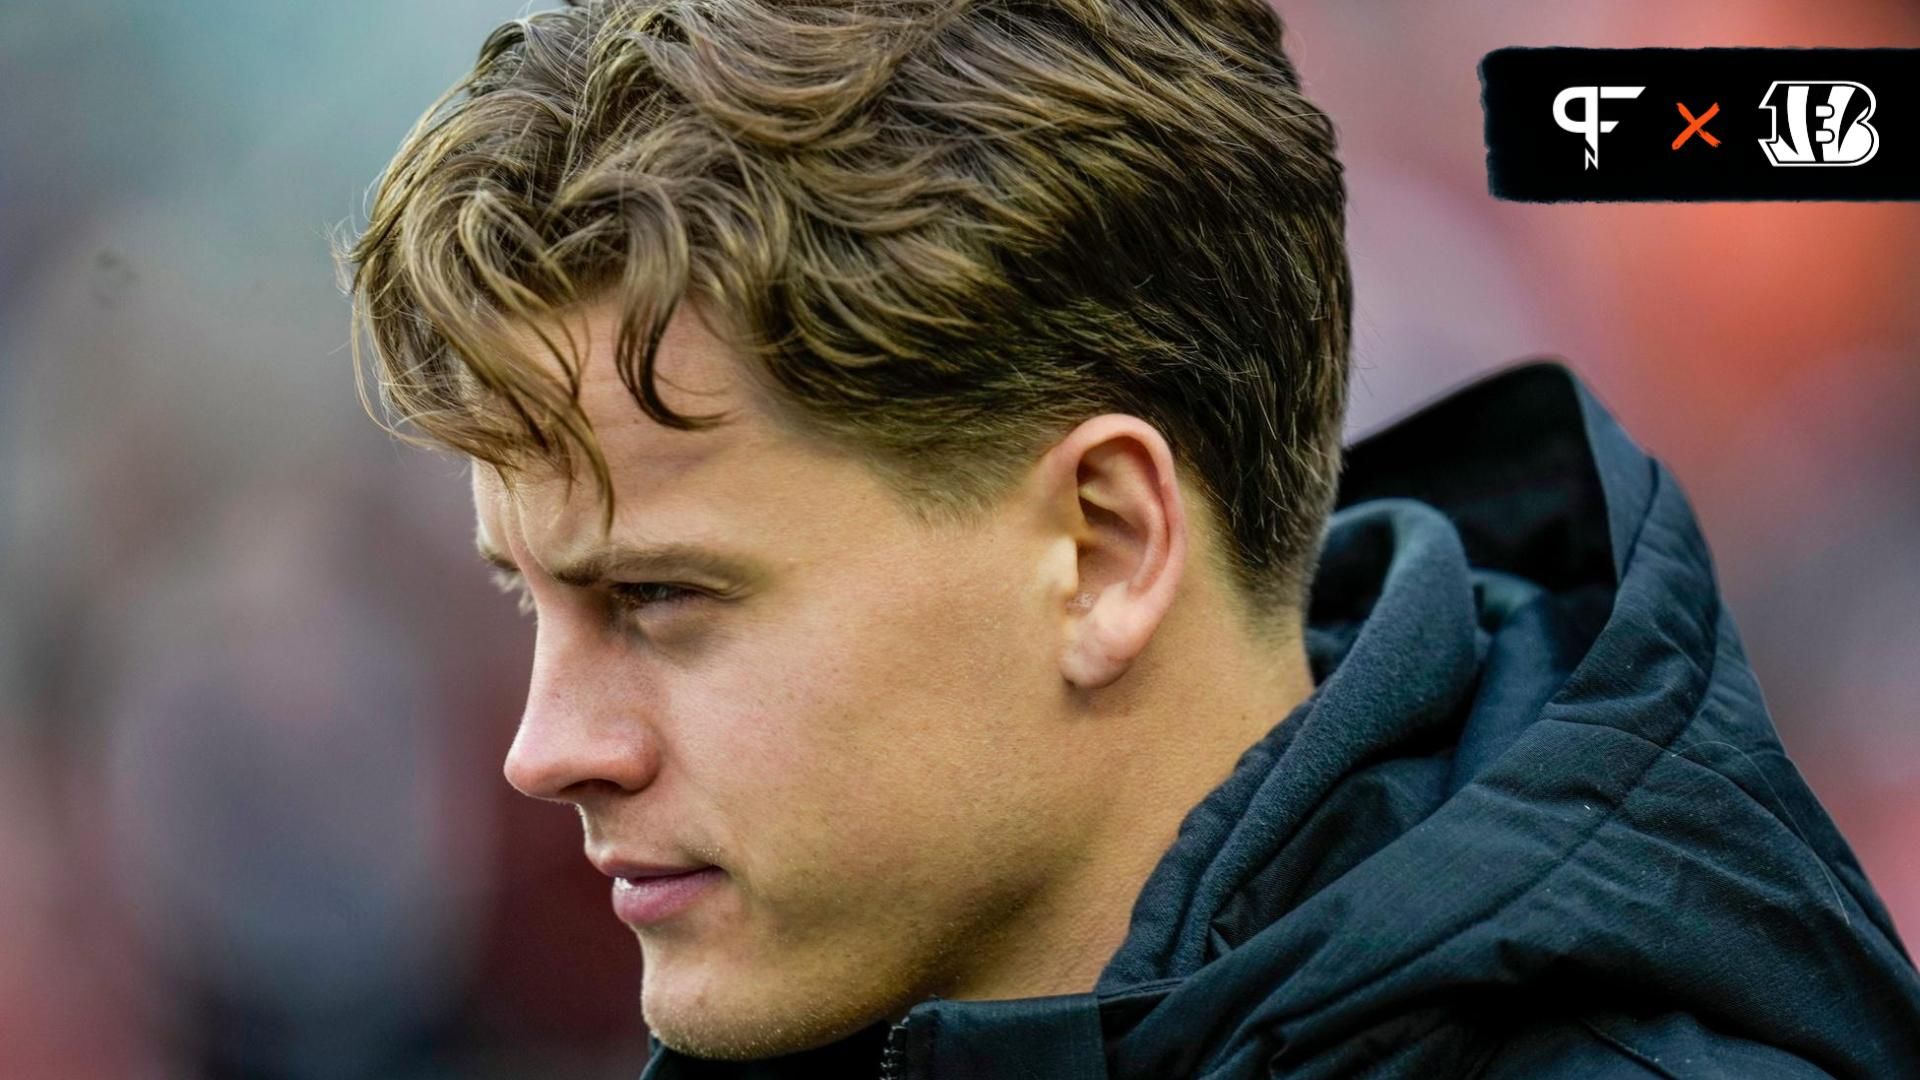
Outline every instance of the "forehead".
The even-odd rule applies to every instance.
[[[693,304],[683,302],[670,318],[655,356],[655,380],[663,401],[676,412],[699,415],[725,413],[726,421],[700,431],[667,428],[646,415],[618,375],[613,359],[620,312],[608,305],[581,309],[542,327],[550,339],[580,358],[581,406],[607,461],[615,503],[615,531],[676,532],[677,539],[699,519],[725,512],[729,506],[763,495],[797,450],[793,436],[776,429],[754,394],[738,356]],[[597,535],[601,506],[591,479],[582,469],[569,493],[562,475],[523,473],[509,492],[491,468],[476,464],[471,471],[479,544],[498,552],[507,552],[509,534],[542,555],[577,546]],[[509,329],[523,359],[558,379],[561,365],[530,327]]]

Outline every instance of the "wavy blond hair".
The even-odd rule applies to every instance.
[[[354,369],[370,414],[405,440],[450,448],[510,473],[538,459],[568,474],[583,455],[613,517],[608,467],[579,408],[578,354],[542,334],[562,377],[516,356],[505,335],[592,300],[617,301],[619,374],[648,417],[683,430],[724,420],[670,411],[654,387],[654,354],[668,317],[683,299],[720,313],[752,374],[800,429],[858,450],[924,520],[965,521],[994,503],[1044,449],[1082,419],[1111,410],[1144,417],[1164,434],[1231,544],[1212,555],[1234,578],[1256,622],[1300,610],[1338,478],[1352,297],[1344,240],[1345,187],[1331,123],[1303,97],[1275,13],[1257,0],[598,0],[506,22],[486,39],[474,68],[426,111],[377,185],[364,232],[334,250],[352,300]],[[363,338],[372,345],[385,416],[367,400]]]

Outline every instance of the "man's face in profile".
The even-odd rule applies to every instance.
[[[721,340],[682,304],[657,353],[662,396],[679,412],[730,411],[730,421],[698,433],[666,429],[641,412],[612,367],[613,315],[591,308],[573,328],[588,335],[582,402],[611,468],[618,517],[603,542],[593,484],[526,477],[510,492],[486,466],[472,470],[480,544],[515,565],[538,613],[530,692],[505,773],[521,792],[578,806],[589,858],[615,878],[700,871],[613,890],[642,948],[644,1019],[664,1043],[700,1056],[762,1056],[821,1043],[930,995],[1017,993],[1035,929],[1057,926],[1076,871],[1073,857],[1101,827],[1102,732],[1070,711],[1060,661],[1075,555],[1043,511],[1058,502],[1038,487],[1017,493],[977,527],[932,529],[911,519],[866,464],[776,425]],[[678,545],[712,553],[706,562],[623,563],[616,550]]]

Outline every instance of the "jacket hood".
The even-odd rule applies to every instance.
[[[1586,387],[1562,364],[1537,361],[1468,384],[1350,448],[1312,591],[1306,645],[1317,687],[1192,812],[1137,898],[1128,935],[1091,993],[1007,1002],[925,1001],[895,1028],[882,1024],[824,1050],[743,1065],[697,1062],[660,1050],[648,1077],[879,1076],[882,1042],[895,1075],[950,1080],[1397,1075],[1590,1075],[1604,1065],[1636,1062],[1646,1075],[1801,1075],[1808,1063],[1837,1076],[1900,1076],[1920,1062],[1920,980],[1851,852],[1782,751],[1715,579],[1703,535],[1672,473],[1634,445]]]

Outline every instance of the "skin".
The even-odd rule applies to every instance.
[[[1022,483],[984,522],[966,528],[919,525],[864,462],[782,426],[697,307],[683,303],[670,322],[658,356],[663,397],[683,412],[731,411],[733,420],[705,432],[676,432],[646,418],[613,372],[613,313],[589,306],[567,320],[587,341],[581,402],[612,468],[618,516],[603,542],[592,484],[528,477],[508,489],[486,465],[472,470],[478,544],[515,566],[538,616],[530,692],[504,771],[520,792],[577,807],[589,857],[677,866],[716,865],[725,874],[686,911],[635,932],[643,959],[643,1018],[664,1044],[696,1056],[739,1059],[789,1052],[830,1042],[929,997],[992,999],[1087,991],[1125,935],[1133,900],[1188,810],[1229,773],[1239,754],[1313,690],[1297,632],[1262,642],[1242,629],[1233,591],[1199,554],[1219,542],[1157,430],[1136,416],[1090,417],[1038,458]],[[550,572],[605,542],[684,541],[722,549],[746,565],[737,572],[621,571],[615,580],[683,584],[718,593],[625,611],[601,582],[560,583]],[[558,366],[524,335],[530,362]]]

